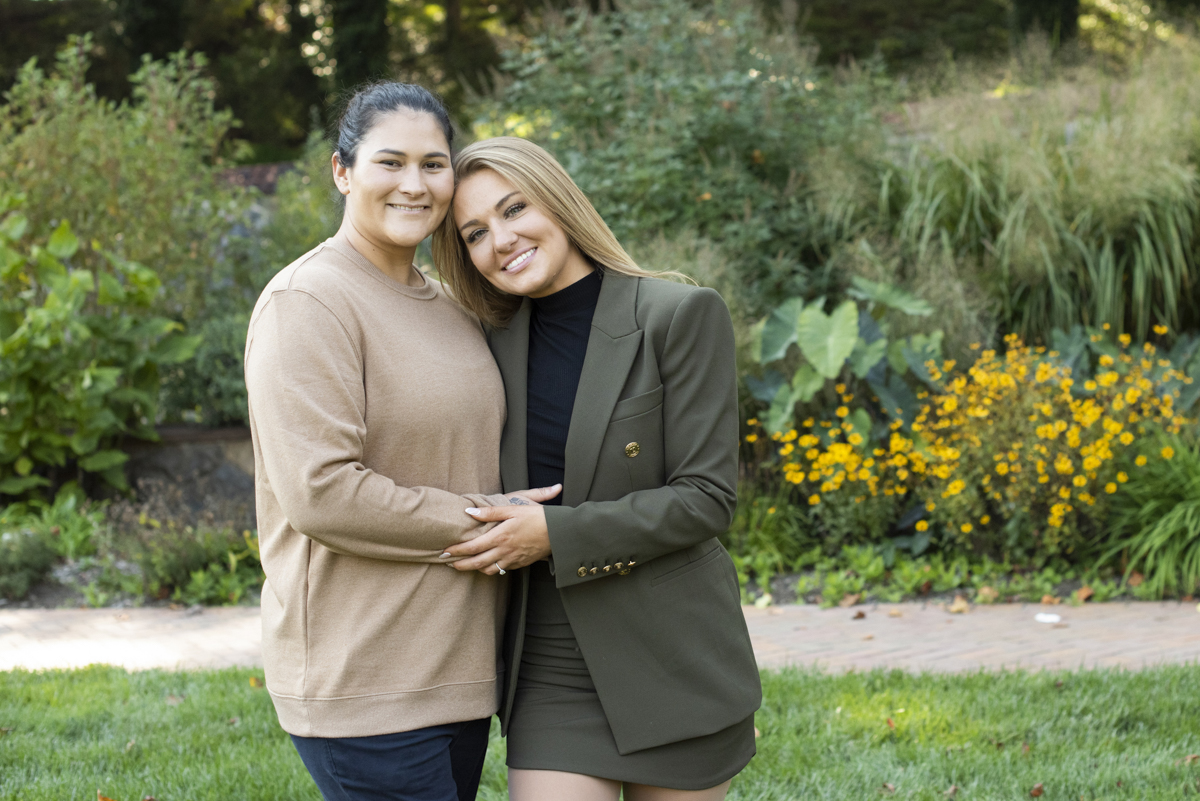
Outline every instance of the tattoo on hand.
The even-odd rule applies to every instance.
[[[511,504],[516,505],[535,505],[526,499],[520,496],[512,496],[508,498]]]

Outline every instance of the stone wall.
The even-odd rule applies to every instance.
[[[159,509],[159,513],[189,525],[204,524],[256,529],[254,497],[254,460],[249,428],[206,429],[180,426],[158,428],[160,441],[156,443],[136,443],[127,448],[130,458],[126,465],[126,474],[131,486],[135,488],[138,502]]]

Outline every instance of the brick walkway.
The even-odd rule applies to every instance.
[[[879,667],[940,671],[1011,668],[1141,667],[1166,663],[1196,663],[1200,658],[1200,615],[1195,604],[1163,603],[1116,603],[1078,607],[1015,605],[974,607],[964,614],[951,614],[937,605],[904,604],[824,610],[811,606],[787,606],[745,610],[756,652],[761,666],[814,665],[833,671]],[[165,609],[35,610],[0,610],[0,670],[85,666],[92,663],[108,663],[131,668],[200,668],[261,665],[259,613],[256,608],[210,608],[174,611]],[[1038,612],[1060,615],[1059,623],[1037,623]]]

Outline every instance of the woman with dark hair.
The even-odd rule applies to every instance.
[[[505,136],[471,144],[456,157],[457,188],[450,215],[434,237],[435,261],[457,298],[492,327],[489,341],[504,379],[508,410],[501,448],[501,475],[504,486],[561,482],[562,502],[468,510],[480,521],[499,522],[493,530],[450,549],[457,570],[516,571],[505,644],[508,673],[500,723],[508,738],[509,793],[517,801],[705,801],[719,801],[755,752],[753,715],[762,700],[758,673],[742,610],[734,564],[717,539],[730,524],[736,500],[738,434],[734,336],[727,308],[716,291],[660,278],[638,267],[563,168],[540,146]]]
[[[267,577],[262,592],[265,679],[279,718],[326,800],[464,801],[475,797],[503,675],[497,648],[505,592],[503,582],[487,574],[449,570],[447,549],[487,531],[464,508],[547,501],[558,489],[501,494],[498,453],[506,411],[503,385],[478,321],[412,265],[417,246],[443,222],[453,195],[452,126],[441,101],[419,86],[379,82],[356,92],[341,118],[331,169],[346,210],[338,233],[276,274],[260,296],[250,322],[245,357],[262,562]]]

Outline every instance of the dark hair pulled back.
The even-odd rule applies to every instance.
[[[453,146],[454,130],[449,114],[440,97],[418,85],[387,81],[378,81],[359,86],[347,102],[339,118],[336,129],[334,146],[340,162],[347,167],[354,167],[359,145],[382,116],[400,110],[431,114],[443,129],[448,145]]]

